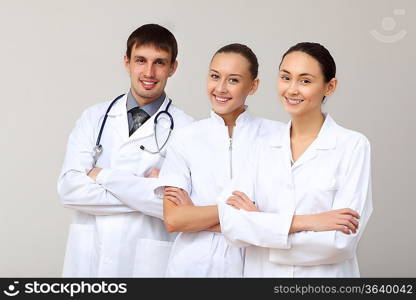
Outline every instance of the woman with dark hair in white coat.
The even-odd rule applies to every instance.
[[[370,145],[366,137],[360,133],[342,127],[335,122],[329,114],[322,113],[321,107],[325,97],[331,95],[336,88],[335,63],[327,49],[316,43],[300,43],[290,48],[284,55],[279,68],[278,89],[280,100],[291,119],[284,131],[264,139],[253,148],[245,172],[235,178],[218,199],[221,230],[230,245],[246,247],[244,277],[359,277],[359,271],[356,253],[357,245],[372,212],[370,153]]]

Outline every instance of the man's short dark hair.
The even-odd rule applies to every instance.
[[[178,50],[177,47],[177,42],[173,34],[167,29],[157,24],[146,24],[141,26],[131,33],[127,41],[127,47],[126,54],[129,59],[131,58],[131,53],[133,48],[139,46],[149,45],[153,46],[157,49],[160,49],[169,52],[171,55],[171,64],[173,64],[176,60]]]

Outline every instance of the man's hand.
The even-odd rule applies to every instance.
[[[102,168],[97,168],[95,167],[91,169],[87,174],[89,177],[95,181],[96,181],[96,178],[100,172],[101,172]]]
[[[160,171],[161,170],[157,168],[153,168],[147,175],[144,176],[147,178],[158,178]]]

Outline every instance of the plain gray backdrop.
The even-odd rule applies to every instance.
[[[210,107],[205,88],[208,66],[212,55],[219,47],[232,42],[246,43],[257,54],[260,65],[260,87],[256,94],[248,99],[249,110],[256,115],[285,122],[289,119],[277,99],[276,86],[278,64],[284,51],[297,42],[312,41],[321,43],[329,49],[337,64],[338,89],[324,107],[341,125],[365,133],[372,145],[374,212],[358,248],[358,256],[362,277],[415,277],[416,273],[414,216],[416,208],[414,192],[415,166],[415,57],[416,1],[341,0],[251,1],[224,0],[194,1],[167,0],[149,1],[108,1],[92,0],[60,1],[52,0],[24,1],[0,0],[0,64],[1,110],[0,126],[1,166],[0,257],[0,277],[56,277],[61,273],[71,211],[61,206],[56,190],[56,183],[63,160],[68,135],[84,109],[98,102],[107,101],[129,89],[129,79],[123,65],[126,40],[133,30],[145,23],[158,23],[167,27],[175,34],[179,44],[178,69],[167,85],[167,92],[177,105],[198,119],[208,116]]]

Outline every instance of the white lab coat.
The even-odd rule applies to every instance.
[[[255,148],[251,160],[248,164],[247,171],[233,181],[223,192],[219,199],[220,222],[223,233],[231,245],[246,247],[244,276],[249,277],[359,277],[359,271],[356,254],[357,244],[365,228],[372,211],[370,156],[370,145],[366,137],[359,133],[339,126],[328,114],[317,138],[291,167],[290,121],[282,135],[267,139]],[[338,231],[326,231],[320,232],[306,231],[288,235],[293,214],[314,214],[341,208],[351,208],[360,214],[359,226],[357,234],[347,235]],[[261,212],[250,212],[235,209],[225,203],[233,190],[240,190],[246,193],[256,204]]]
[[[225,185],[230,181],[231,177],[244,172],[248,153],[249,145],[256,142],[257,138],[275,131],[282,130],[283,123],[253,117],[246,111],[237,118],[231,141],[227,129],[222,118],[211,111],[211,117],[194,123],[178,131],[169,147],[166,159],[160,173],[160,182],[165,186],[173,186],[181,188],[187,191],[196,206],[216,205],[216,200]],[[227,245],[221,233],[202,231],[194,232],[179,233],[174,242],[168,265],[166,277],[242,277],[243,253],[242,249]],[[163,187],[155,190],[160,198],[163,194]]]
[[[103,151],[95,166],[103,168],[94,182],[86,173],[93,167],[93,151],[101,124],[110,102],[101,103],[87,109],[78,121],[69,138],[64,164],[58,182],[58,191],[61,201],[64,206],[75,210],[75,216],[70,227],[64,264],[63,276],[68,277],[159,277],[164,275],[173,235],[166,232],[163,222],[163,202],[154,196],[154,189],[158,179],[143,177],[153,168],[161,168],[162,156],[157,154],[150,154],[139,149],[140,144],[151,150],[156,150],[153,127],[155,114],[140,127],[133,135],[129,137],[125,95],[116,102],[108,114],[108,118],[101,139]],[[192,118],[171,104],[169,111],[174,118],[175,130],[191,122]],[[157,132],[159,141],[165,141],[170,123],[166,117],[159,117]],[[159,110],[164,110],[168,102],[167,96]]]

